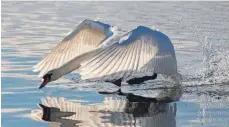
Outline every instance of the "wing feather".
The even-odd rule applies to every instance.
[[[133,76],[138,73],[145,73],[149,72],[153,73],[166,74],[176,73],[177,67],[174,48],[169,38],[161,32],[152,30],[146,27],[140,26],[123,36],[123,38],[118,42],[110,46],[105,48],[99,53],[95,54],[95,56],[87,61],[81,64],[81,67],[79,68],[79,72],[82,76],[82,79],[96,79],[100,78],[108,79],[110,78],[115,79],[122,77],[126,77]]]
[[[132,69],[131,67],[132,71],[131,69],[132,73],[136,70],[137,70],[136,65],[137,64],[139,63],[134,61],[138,61],[139,56],[137,56],[138,54],[138,49],[139,51],[138,46],[139,48],[138,44],[140,43],[136,43],[134,44],[135,46],[133,54],[133,58],[132,61],[133,61],[132,65]]]
[[[38,75],[40,76],[44,75],[47,71],[57,68],[66,63],[70,61],[74,58],[85,53],[93,50],[98,46],[100,45],[103,40],[107,37],[107,32],[108,34],[110,25],[95,21],[89,20],[85,20],[79,24],[74,30],[59,43],[51,52],[38,63],[33,67],[34,71],[38,71],[42,72]]]
[[[114,72],[115,70],[118,71],[122,62],[123,62],[123,57],[125,54],[125,50],[121,50],[119,54],[118,52],[118,56],[112,61],[112,65],[109,67],[111,68],[110,72]],[[118,60],[119,59],[121,60]],[[116,63],[116,61],[117,61],[117,62]],[[117,65],[116,66],[116,64],[117,64]]]
[[[128,72],[122,71],[124,70],[128,70],[128,67],[131,66],[127,64],[129,64],[128,61],[130,58],[132,54],[130,54],[132,53],[128,51],[131,50],[132,50],[133,46],[134,45],[130,45],[126,47],[127,54],[128,55],[124,56],[125,61],[121,64],[121,67],[119,71],[122,73],[120,75],[122,76],[126,74]]]
[[[127,53],[124,57],[123,59],[125,59],[119,68],[120,73],[121,72],[120,75],[122,77],[124,77],[125,74],[129,72],[126,71],[121,71],[123,70],[125,69],[128,70],[129,64],[128,66],[129,62],[128,64],[130,57],[131,59],[132,55],[130,51],[129,53],[129,49],[131,49],[135,46],[134,45],[130,45],[123,48],[126,48]]]
[[[119,50],[117,48],[113,48],[109,54],[106,54],[104,58],[99,61],[99,64],[96,65],[98,66],[90,68],[90,71],[87,72],[89,73],[97,75],[101,75],[98,73],[101,72],[101,71],[106,69],[107,66],[105,65],[110,63],[108,63],[109,60],[112,56],[113,55]]]
[[[134,70],[134,65],[136,56],[134,55],[136,55],[137,45],[136,47],[137,43],[135,43],[134,42],[132,51],[128,51],[131,52],[131,56],[128,62],[131,64],[128,66],[128,68],[127,72],[130,72],[126,74],[128,75],[127,76],[131,75],[133,73],[132,70]]]
[[[116,49],[118,50],[114,51],[114,54],[109,57],[105,62],[103,66],[101,66],[99,71],[97,73],[98,75],[102,75],[109,74],[109,73],[111,69],[112,68],[116,66],[113,66],[115,62],[116,62],[118,57],[116,56],[120,55],[119,50],[121,49]],[[105,69],[105,70],[102,69],[106,68]]]
[[[136,56],[136,61],[139,61],[140,60],[141,50],[137,49],[139,50],[135,50],[137,51]],[[135,66],[134,70],[138,70],[139,64],[139,62],[135,62]],[[138,46],[137,47],[141,46],[140,45],[140,43],[137,43]]]
[[[108,53],[108,54],[112,52],[114,48],[110,48],[112,49],[109,49],[109,52],[108,49],[103,50],[100,52],[95,56],[86,62],[82,63],[82,65],[88,68],[88,69],[92,67],[94,67],[94,68],[100,65],[97,64],[101,61],[100,60],[104,59],[105,56],[106,58],[106,53]]]

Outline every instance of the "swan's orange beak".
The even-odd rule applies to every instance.
[[[49,81],[47,77],[46,80],[45,78],[39,88],[40,89],[44,87]]]

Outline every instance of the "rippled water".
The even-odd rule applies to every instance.
[[[229,44],[229,2],[121,2],[2,2],[2,50],[2,89],[1,93],[2,97],[2,126],[8,127],[17,126],[31,127],[46,126],[120,126],[166,126],[189,127],[193,126],[216,127],[229,127],[229,64],[228,52]],[[118,88],[110,84],[92,83],[76,84],[68,78],[75,75],[70,75],[48,85],[45,89],[39,90],[38,88],[41,82],[36,73],[32,72],[32,66],[36,63],[56,45],[69,32],[80,22],[86,18],[95,19],[99,17],[101,21],[112,24],[129,31],[139,25],[144,25],[150,27],[155,27],[169,36],[175,47],[178,63],[179,72],[184,76],[184,80],[180,86],[168,88],[169,84],[161,81],[155,81],[144,85],[128,86],[122,86],[121,91],[109,95],[107,90],[115,92]],[[43,110],[38,106],[39,102]]]

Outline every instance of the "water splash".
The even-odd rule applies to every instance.
[[[229,81],[229,61],[228,56],[229,52],[223,50],[223,45],[215,44],[214,45],[208,40],[208,36],[206,36],[203,42],[202,46],[202,50],[204,57],[202,64],[204,65],[204,66],[203,70],[200,71],[201,75],[201,80],[205,82],[206,83],[224,83]]]

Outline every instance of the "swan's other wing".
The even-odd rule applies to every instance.
[[[103,22],[88,20],[87,19],[82,22],[67,36],[45,57],[36,65],[33,67],[35,72],[40,71],[39,77],[41,77],[47,72],[52,69],[57,68],[71,60],[76,57],[82,54],[90,51],[94,49],[105,39],[110,35],[111,37],[110,32],[108,35],[110,25],[102,23]]]
[[[152,30],[144,26],[140,26],[135,29],[124,35],[120,40],[120,41],[106,48],[99,52],[90,59],[82,63],[79,69],[80,74],[82,79],[96,79],[100,78],[100,80],[107,79],[116,79],[122,77],[127,77],[136,75],[140,73],[144,74],[148,72],[151,73],[169,74],[177,72],[177,65],[174,48],[169,38],[161,32]]]

